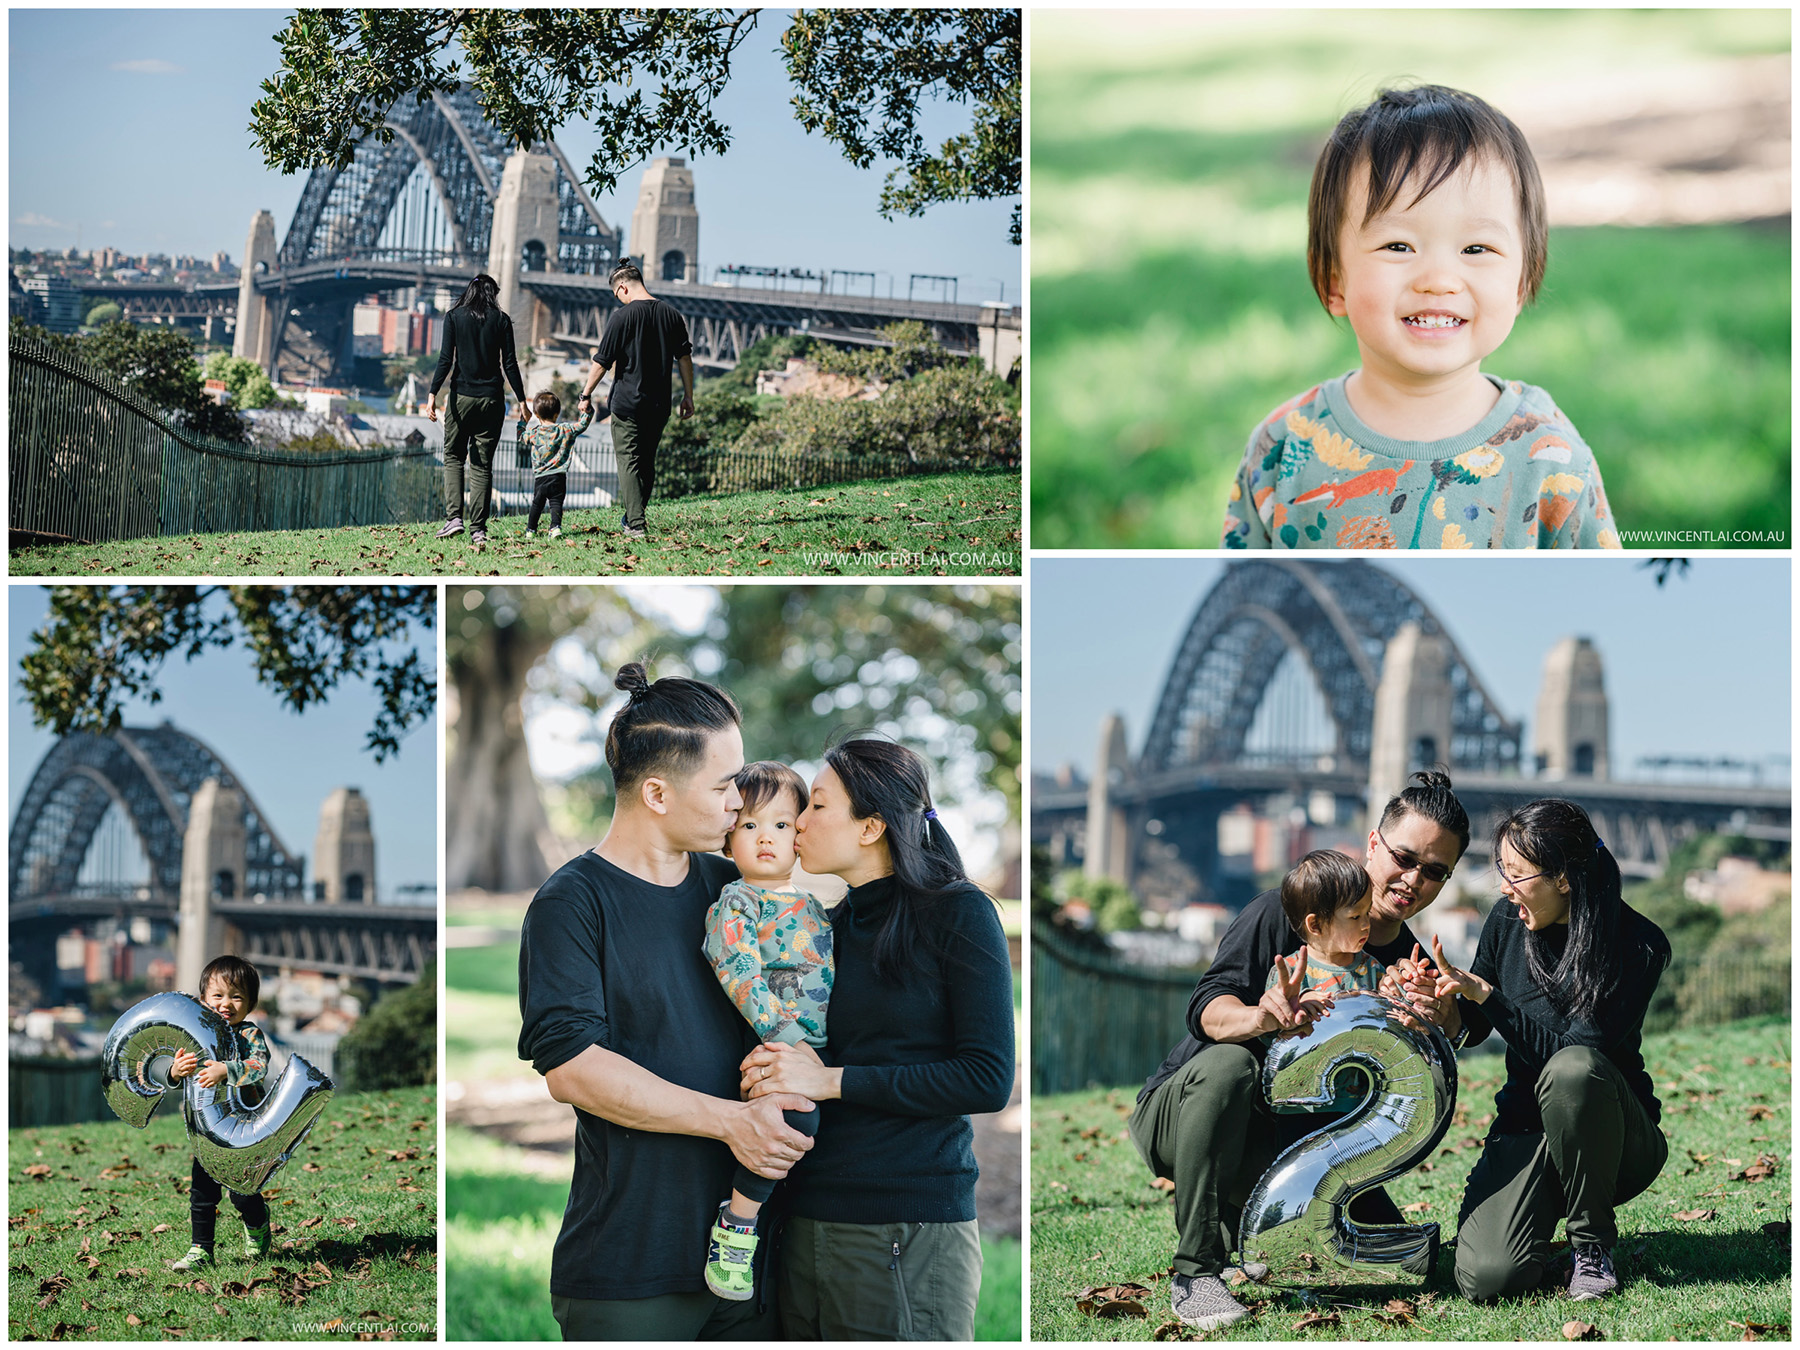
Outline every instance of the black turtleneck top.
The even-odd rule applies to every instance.
[[[1007,944],[994,903],[972,884],[946,901],[941,911],[947,953],[928,974],[900,984],[882,980],[873,970],[874,941],[894,899],[894,878],[888,877],[854,888],[832,914],[836,966],[823,1061],[843,1068],[841,1099],[823,1102],[815,1146],[788,1176],[791,1212],[805,1218],[842,1223],[955,1222],[975,1219],[976,1166],[969,1114],[999,1111],[1009,1103],[1015,1072],[1012,974]]]

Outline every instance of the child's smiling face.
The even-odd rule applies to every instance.
[[[1359,218],[1368,196],[1368,165],[1358,164],[1347,195],[1352,207],[1341,230],[1338,266],[1328,293],[1329,312],[1350,318],[1366,372],[1395,386],[1437,390],[1462,378],[1479,378],[1479,363],[1506,339],[1523,304],[1524,253],[1517,188],[1509,171],[1490,157],[1476,156],[1421,201],[1409,204],[1415,188],[1406,182],[1386,211],[1363,225]]]
[[[242,1023],[250,1010],[250,1004],[247,995],[218,976],[214,976],[208,985],[203,1001],[206,1006],[222,1017],[234,1027]]]

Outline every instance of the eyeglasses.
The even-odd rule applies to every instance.
[[[1546,871],[1515,879],[1509,876],[1497,861],[1493,869],[1503,888],[1515,890],[1529,881],[1552,874]]]
[[[1393,848],[1377,828],[1375,835],[1389,855],[1400,868],[1402,873],[1416,870],[1422,880],[1440,884],[1448,880],[1453,871],[1453,867],[1427,861],[1408,851]]]

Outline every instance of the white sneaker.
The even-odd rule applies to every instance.
[[[523,537],[528,539],[535,537],[536,531],[528,528],[524,533]]]
[[[559,538],[562,534],[560,527],[552,527],[549,532],[549,538]]]

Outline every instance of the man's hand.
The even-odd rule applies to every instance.
[[[1289,964],[1288,959],[1277,956],[1275,964],[1276,984],[1265,991],[1258,1005],[1265,1016],[1274,1022],[1273,1030],[1290,1030],[1309,1023],[1331,1006],[1329,995],[1319,995],[1312,1001],[1303,1001],[1304,990],[1303,979],[1307,950],[1303,945]]]
[[[757,1175],[778,1180],[814,1145],[814,1140],[786,1125],[782,1115],[783,1110],[806,1111],[813,1109],[814,1103],[806,1098],[792,1094],[775,1094],[741,1105],[731,1118],[723,1137],[739,1162]]]
[[[428,420],[434,423],[438,421],[437,406],[433,398],[428,405]]]
[[[691,394],[684,394],[678,414],[680,420],[686,420],[694,414],[694,404]]]

